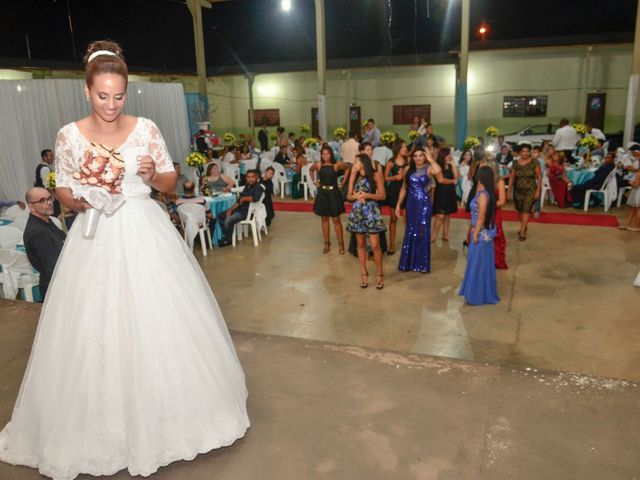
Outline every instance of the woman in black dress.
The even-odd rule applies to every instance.
[[[326,145],[321,148],[321,160],[310,167],[309,173],[312,177],[318,189],[314,204],[314,213],[322,217],[322,228],[324,243],[323,254],[328,253],[330,248],[330,227],[329,218],[333,220],[334,227],[339,244],[339,254],[345,254],[343,230],[340,215],[345,212],[343,197],[340,193],[349,176],[350,166],[342,161],[337,162],[333,151],[330,146]],[[344,178],[339,186],[338,177],[344,172]]]
[[[442,179],[436,181],[435,190],[435,198],[433,204],[433,211],[435,215],[435,220],[431,238],[432,244],[436,240],[440,227],[443,226],[443,241],[448,241],[449,228],[450,222],[450,215],[457,212],[457,201],[456,188],[458,177],[458,172],[450,148],[445,148],[438,151],[437,162],[442,170]]]
[[[395,254],[395,247],[397,224],[398,218],[396,215],[395,210],[399,195],[401,189],[404,181],[404,172],[408,164],[408,150],[406,142],[401,139],[397,139],[393,145],[393,160],[387,163],[385,170],[384,178],[386,183],[386,199],[385,204],[390,207],[389,242],[388,256]]]

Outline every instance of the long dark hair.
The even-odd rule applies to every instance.
[[[422,152],[426,157],[426,153],[423,147],[416,147],[411,155],[411,156],[408,169],[406,171],[404,179],[404,183],[408,189],[409,185],[408,184],[410,176],[417,170],[417,167],[414,160],[414,156],[416,152]]]
[[[361,153],[356,156],[364,166],[364,172],[365,170],[364,176],[367,180],[370,186],[372,193],[376,193],[377,187],[374,177],[375,170],[373,166],[373,162],[369,156],[363,153]]]
[[[495,194],[495,185],[493,169],[489,166],[482,166],[478,168],[477,179],[478,183],[482,184],[488,195],[489,200],[485,217],[484,228],[491,229],[495,224],[496,199]]]
[[[404,139],[397,138],[394,142],[392,146],[393,159],[395,162],[395,160],[398,156],[399,155],[403,145],[407,143],[403,140]]]
[[[437,164],[439,165],[443,172],[447,170],[447,166],[446,157],[450,154],[451,150],[448,148],[443,148],[438,151],[437,158]]]
[[[325,144],[321,149],[321,153],[320,151],[321,156],[320,160],[321,164],[324,164],[324,161],[322,159],[322,152],[326,150],[330,153],[331,164],[335,164],[336,160],[335,155],[333,149],[329,146]]]

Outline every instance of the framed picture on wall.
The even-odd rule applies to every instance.
[[[415,115],[425,119],[427,123],[430,123],[430,105],[393,105],[393,125],[400,125],[411,124]]]
[[[254,109],[254,124],[256,127],[260,127],[264,125],[268,127],[275,127],[280,126],[280,114],[279,109]],[[250,126],[250,117],[251,113],[249,109],[248,114],[248,122]]]

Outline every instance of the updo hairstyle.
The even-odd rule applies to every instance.
[[[92,86],[94,76],[105,73],[116,74],[122,76],[128,83],[128,71],[127,67],[121,46],[117,43],[109,40],[99,40],[90,43],[87,48],[83,61],[85,66],[85,78],[87,86]],[[109,55],[103,54],[96,56],[89,62],[89,59],[92,53],[102,50],[114,53],[116,55]]]

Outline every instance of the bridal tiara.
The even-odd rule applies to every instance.
[[[90,55],[88,59],[87,63],[89,63],[98,56],[103,55],[114,56],[118,56],[114,52],[106,50],[98,50]]]

